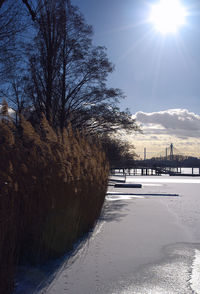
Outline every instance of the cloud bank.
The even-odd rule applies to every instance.
[[[144,134],[151,135],[174,135],[180,138],[185,139],[191,137],[196,138],[200,138],[200,115],[190,112],[186,109],[171,109],[163,111],[148,113],[140,111],[133,116],[141,126],[144,131]]]
[[[176,149],[183,155],[193,156],[200,157],[200,115],[196,114],[185,109],[169,109],[167,110],[149,113],[140,111],[133,115],[137,122],[141,127],[143,131],[143,134],[133,134],[129,137],[130,141],[134,144],[136,149],[136,153],[143,158],[144,154],[144,147],[147,151],[147,157],[162,155],[165,153],[165,149],[170,146],[171,143],[173,143]]]

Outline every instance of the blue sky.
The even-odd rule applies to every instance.
[[[200,83],[199,79],[200,63],[200,2],[189,0],[184,2],[190,13],[187,18],[187,24],[179,30],[178,34],[164,36],[154,30],[151,23],[144,23],[150,12],[150,5],[159,1],[127,0],[72,0],[72,4],[78,5],[86,18],[87,22],[93,26],[94,30],[94,43],[106,46],[109,57],[116,67],[115,71],[110,78],[109,81],[112,86],[122,88],[127,98],[123,102],[122,107],[129,107],[132,113],[139,111],[157,111],[165,109],[178,108],[183,108],[200,113]]]
[[[122,109],[128,107],[139,123],[143,126],[145,133],[143,137],[137,136],[132,138],[134,144],[139,146],[137,151],[142,154],[142,148],[146,146],[151,154],[157,147],[162,148],[173,140],[178,145],[185,150],[190,147],[190,154],[194,153],[200,155],[200,141],[196,126],[198,124],[200,129],[200,0],[180,0],[187,10],[186,24],[180,28],[177,34],[171,34],[163,35],[155,30],[151,22],[146,22],[150,14],[151,5],[160,2],[157,0],[71,0],[72,4],[77,5],[85,16],[87,22],[93,26],[94,30],[94,43],[97,45],[103,45],[107,48],[107,52],[110,59],[115,65],[115,72],[110,76],[109,81],[110,86],[121,88],[124,92],[126,97],[121,104]],[[162,145],[158,144],[160,128],[165,129]],[[172,127],[170,122],[173,117],[173,122],[182,122],[182,125],[178,123]],[[158,124],[157,118],[163,117]],[[194,128],[192,128],[190,122],[192,119]],[[155,133],[152,134],[152,126]],[[147,121],[146,117],[151,118]]]

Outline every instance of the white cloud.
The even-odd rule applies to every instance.
[[[144,146],[147,150],[147,156],[149,157],[161,155],[165,154],[165,149],[170,146],[171,143],[173,143],[175,147],[181,154],[186,155],[195,156],[200,157],[200,115],[190,112],[186,109],[170,109],[163,111],[148,113],[140,111],[133,116],[136,120],[138,124],[140,124],[143,130],[143,134],[134,134],[129,137],[130,141],[134,144],[136,148],[136,152],[143,158],[144,154]]]
[[[170,110],[161,111],[157,112],[147,113],[141,111],[137,112],[134,116],[139,124],[141,124],[145,134],[166,135],[174,135],[181,138],[187,138],[191,137],[200,138],[200,115],[190,112],[186,109],[168,109]]]

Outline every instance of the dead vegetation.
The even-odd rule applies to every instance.
[[[0,288],[3,294],[11,293],[13,287],[14,265],[23,262],[35,264],[44,262],[49,259],[57,257],[72,248],[75,241],[93,226],[100,213],[106,192],[109,167],[106,161],[105,155],[98,143],[91,142],[79,133],[74,133],[70,125],[61,133],[55,133],[44,116],[36,130],[29,122],[22,118],[18,129],[10,120],[0,120],[0,127],[0,242]]]

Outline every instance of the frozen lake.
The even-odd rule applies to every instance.
[[[108,187],[108,191],[102,215],[93,233],[80,247],[76,254],[69,259],[64,258],[49,281],[43,273],[36,274],[43,276],[43,288],[35,291],[20,288],[16,293],[65,294],[170,294],[200,294],[200,178],[159,176],[135,177],[129,176],[126,181],[132,183],[140,183],[144,186],[140,189]]]

